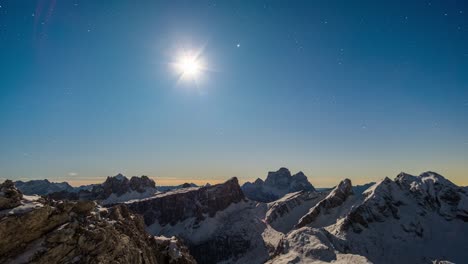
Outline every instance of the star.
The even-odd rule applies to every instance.
[[[236,45],[238,49],[240,47],[240,43],[239,43]]]

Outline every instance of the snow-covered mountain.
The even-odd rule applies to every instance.
[[[333,262],[350,263],[432,263],[436,261],[450,261],[456,263],[464,263],[468,257],[468,195],[465,189],[459,187],[436,173],[426,172],[417,177],[402,173],[393,181],[387,178],[373,185],[360,196],[350,194],[344,182],[335,188],[324,200],[313,207],[301,220],[295,229],[288,233],[281,242],[271,263],[312,263]]]
[[[302,171],[292,176],[291,173],[287,168],[281,168],[275,172],[269,172],[265,181],[258,179],[253,183],[247,182],[241,187],[246,197],[254,201],[267,202],[271,202],[280,198],[289,193],[300,191],[316,191]]]
[[[51,182],[46,179],[42,180],[20,181],[15,181],[15,185],[23,194],[30,195],[45,195],[56,192],[64,191],[73,192],[74,188],[66,182]]]

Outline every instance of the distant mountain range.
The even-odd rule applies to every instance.
[[[73,187],[66,182],[51,182],[45,178],[45,180],[17,181],[13,184],[24,194],[29,195],[44,195],[57,200],[94,200],[98,201],[102,204],[113,204],[128,201],[134,199],[140,199],[150,197],[159,192],[164,192],[177,189],[198,186],[192,183],[187,183],[176,186],[156,186],[155,182],[146,176],[139,177],[135,176],[128,178],[121,174],[115,176],[109,177],[102,183],[98,184],[85,185],[78,187]]]
[[[10,180],[0,185],[0,262],[25,263],[91,262],[148,263],[342,263],[464,263],[468,257],[468,187],[459,187],[435,172],[426,172],[418,176],[401,173],[393,180],[386,178],[378,182],[354,187],[350,179],[345,179],[332,189],[317,191],[302,172],[293,175],[284,167],[277,171],[268,173],[267,178],[240,186],[236,177],[221,184],[200,187],[189,184],[163,192],[158,189],[153,181],[146,176],[127,178],[122,175],[107,178],[105,182],[85,190],[71,190],[66,187],[55,193],[47,191],[43,197],[23,194]]]

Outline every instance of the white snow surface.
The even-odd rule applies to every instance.
[[[27,196],[26,198],[21,201],[21,205],[15,207],[10,209],[1,210],[0,213],[0,217],[7,215],[15,215],[24,214],[29,212],[36,208],[37,208],[45,206],[41,203],[36,201],[41,197],[35,196]]]
[[[152,195],[148,197],[138,199],[138,198],[126,200],[125,203],[131,203],[159,198],[172,195],[175,195],[192,191],[193,191],[198,189],[202,187],[187,187],[189,188],[184,188],[172,190],[167,192],[156,192]]]
[[[122,194],[124,195],[118,196],[114,193],[112,193],[109,197],[104,200],[100,201],[102,205],[107,205],[111,204],[128,202],[137,201],[155,196],[158,192],[156,188],[146,188],[144,192],[140,192],[132,190],[132,191]]]

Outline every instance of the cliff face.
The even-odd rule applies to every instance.
[[[226,209],[230,205],[244,200],[244,195],[238,183],[237,178],[233,178],[224,183],[207,187],[191,187],[178,190],[157,195],[151,198],[144,200],[128,203],[127,205],[132,212],[143,215],[146,225],[150,225],[157,221],[162,225],[170,224],[174,225],[178,222],[193,217],[198,221],[203,220],[205,214],[212,217],[219,211]]]
[[[268,249],[263,239],[262,234],[267,227],[260,219],[264,214],[265,206],[260,206],[255,202],[246,200],[235,177],[222,184],[203,187],[191,187],[163,193],[148,199],[126,203],[131,211],[143,215],[149,232],[154,235],[175,236],[182,238],[189,248],[191,253],[199,263],[211,264],[223,262],[228,263],[261,263],[268,258]]]
[[[148,235],[145,230],[142,218],[129,212],[125,205],[119,205],[106,209],[99,207],[92,201],[80,201],[74,202],[64,201],[50,201],[37,197],[29,197],[25,199],[20,199],[20,204],[15,207],[5,209],[0,212],[0,263],[148,263],[152,264],[161,263],[196,263],[185,247],[179,242],[175,240],[171,243]],[[8,192],[1,192],[0,197],[6,199],[15,199],[4,194]],[[16,188],[12,187],[6,191],[13,192]]]

